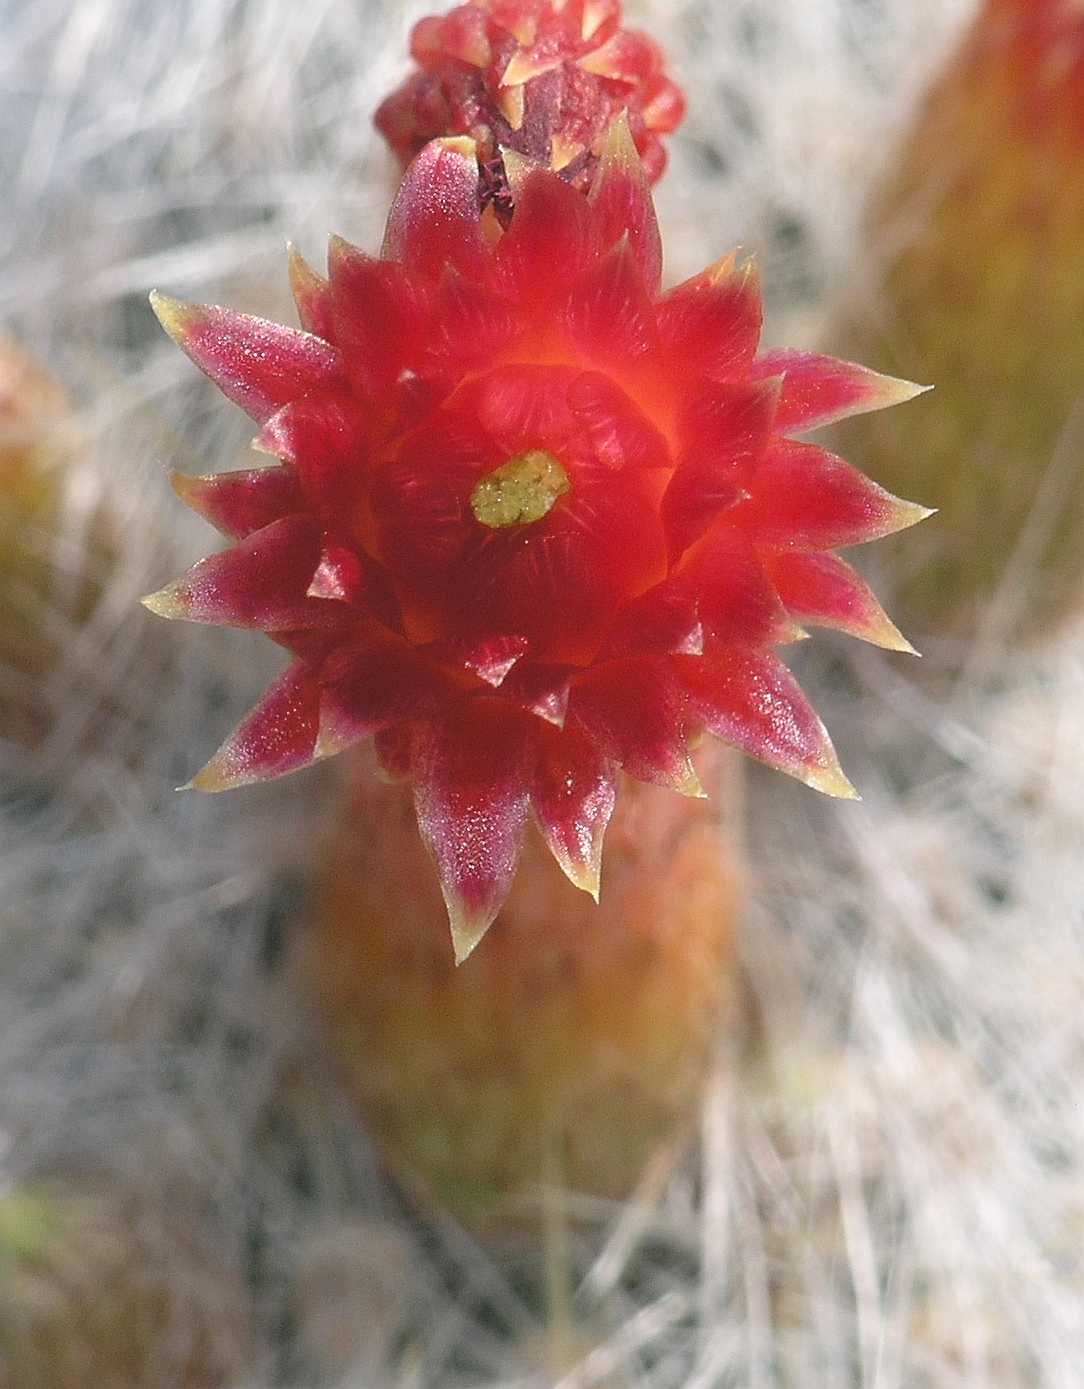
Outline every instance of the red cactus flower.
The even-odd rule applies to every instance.
[[[799,636],[799,623],[832,625],[893,650],[908,648],[859,577],[831,551],[901,530],[927,513],[884,492],[831,453],[788,436],[843,416],[905,400],[919,389],[831,359],[784,351],[756,358],[762,312],[755,274],[732,257],[660,297],[661,248],[652,200],[626,124],[616,124],[588,199],[545,168],[509,158],[516,210],[506,232],[481,217],[475,144],[464,137],[432,142],[412,165],[392,209],[380,260],[333,239],[326,281],[293,254],[292,281],[304,332],[218,308],[154,298],[161,322],[188,355],[263,426],[254,446],[280,461],[265,469],[175,480],[181,497],[236,543],[145,601],[162,616],[266,630],[294,660],[192,784],[212,792],[292,771],[375,734],[385,770],[413,780],[420,828],[438,867],[460,959],[493,921],[514,876],[521,836],[531,812],[569,879],[594,895],[619,770],[697,796],[689,742],[703,729],[833,796],[852,796],[823,727],[771,647]]]
[[[661,137],[677,129],[685,114],[684,96],[663,71],[663,56],[657,44],[644,33],[621,29],[621,0],[471,0],[445,15],[421,19],[411,34],[411,53],[420,68],[376,111],[376,125],[405,165],[433,138],[464,133],[477,141],[489,193],[500,200],[506,191],[500,151],[510,149],[549,166],[586,192],[609,127],[622,110],[627,112],[633,137],[651,182],[659,179],[668,160]]]

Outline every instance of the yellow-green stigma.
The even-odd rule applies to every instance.
[[[494,529],[517,525],[525,525],[544,519],[560,497],[570,491],[571,484],[562,465],[554,455],[544,450],[531,450],[512,459],[484,477],[475,487],[471,495],[471,509],[479,523]]]

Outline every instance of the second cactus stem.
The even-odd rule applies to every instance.
[[[691,1120],[721,1027],[731,1021],[733,939],[742,895],[742,864],[735,834],[740,770],[734,755],[720,748],[704,759],[712,800],[682,799],[661,788],[631,782],[623,786],[608,834],[601,907],[567,883],[542,841],[528,842],[513,892],[483,944],[457,969],[448,946],[445,910],[416,829],[409,788],[377,782],[367,767],[356,779],[326,856],[313,961],[318,988],[352,1086],[391,1168],[423,1203],[436,1202],[479,1231],[509,1228],[538,1215],[546,1184],[611,1198],[628,1197],[650,1161]]]
[[[940,513],[909,552],[891,545],[902,618],[919,642],[926,632],[968,639],[990,620],[1005,639],[1041,639],[1084,608],[1084,561],[1079,538],[1084,520],[1084,473],[1078,464],[1084,423],[1077,408],[1084,376],[1084,193],[1080,172],[1084,146],[1084,11],[1058,0],[986,0],[966,38],[931,91],[873,209],[870,235],[879,257],[875,283],[831,344],[888,370],[901,363],[938,387],[930,399],[917,403],[904,431],[893,421],[872,417],[847,425],[846,450],[884,486],[903,485]]]

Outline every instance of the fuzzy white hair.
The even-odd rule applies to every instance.
[[[399,1209],[328,1066],[292,969],[311,847],[327,784],[321,773],[219,799],[173,794],[254,696],[271,663],[257,639],[155,623],[136,602],[201,551],[203,537],[167,491],[165,466],[218,468],[241,451],[245,427],[157,332],[145,304],[149,287],[274,315],[288,313],[282,244],[287,234],[315,254],[329,229],[375,244],[395,177],[371,124],[373,106],[404,74],[407,25],[433,4],[366,0],[0,0],[1,320],[72,388],[85,446],[68,482],[64,536],[48,538],[58,580],[47,621],[68,652],[45,692],[52,731],[34,752],[0,741],[0,1173],[11,1186],[74,1174],[134,1194],[148,1231],[182,1211],[194,1239],[161,1257],[181,1339],[224,1293],[209,1269],[240,1270],[245,1296],[215,1334],[248,1346],[249,1386],[641,1386],[836,1389],[1077,1389],[1084,1360],[1084,1150],[1081,904],[1084,899],[1084,663],[1071,640],[1028,664],[1001,651],[1002,694],[981,700],[967,681],[936,703],[900,658],[872,654],[806,667],[865,801],[837,808],[775,778],[753,777],[749,836],[756,890],[741,944],[750,1026],[725,1054],[705,1105],[699,1154],[676,1172],[648,1174],[640,1198],[621,1207],[578,1201],[567,1248],[576,1326],[559,1328],[493,1257],[451,1226],[420,1235]],[[629,19],[662,39],[691,104],[658,199],[675,279],[738,242],[761,256],[775,335],[810,342],[859,255],[862,200],[923,84],[974,7],[968,0],[629,0]],[[114,527],[108,580],[90,619],[71,617],[64,579],[80,569],[104,507]]]

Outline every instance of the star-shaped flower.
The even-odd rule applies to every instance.
[[[235,543],[145,601],[159,615],[263,630],[292,655],[290,665],[192,784],[214,792],[290,772],[373,736],[385,771],[413,782],[420,830],[440,873],[458,959],[467,956],[496,916],[514,876],[522,836],[531,815],[573,883],[597,896],[603,839],[621,772],[698,796],[689,747],[705,731],[831,795],[853,796],[824,728],[773,649],[821,623],[895,650],[909,649],[859,576],[832,551],[900,530],[927,513],[883,491],[836,456],[791,436],[844,416],[909,399],[918,388],[843,362],[795,351],[757,356],[762,307],[755,272],[732,256],[662,295],[660,239],[648,184],[625,122],[614,125],[588,198],[544,166],[506,155],[515,209],[507,230],[483,204],[474,142],[456,137],[431,142],[410,168],[392,209],[379,260],[335,238],[325,280],[293,253],[290,271],[303,331],[232,312],[154,297],[159,319],[188,355],[262,426],[254,446],[279,461],[263,469],[174,480],[181,497]]]

